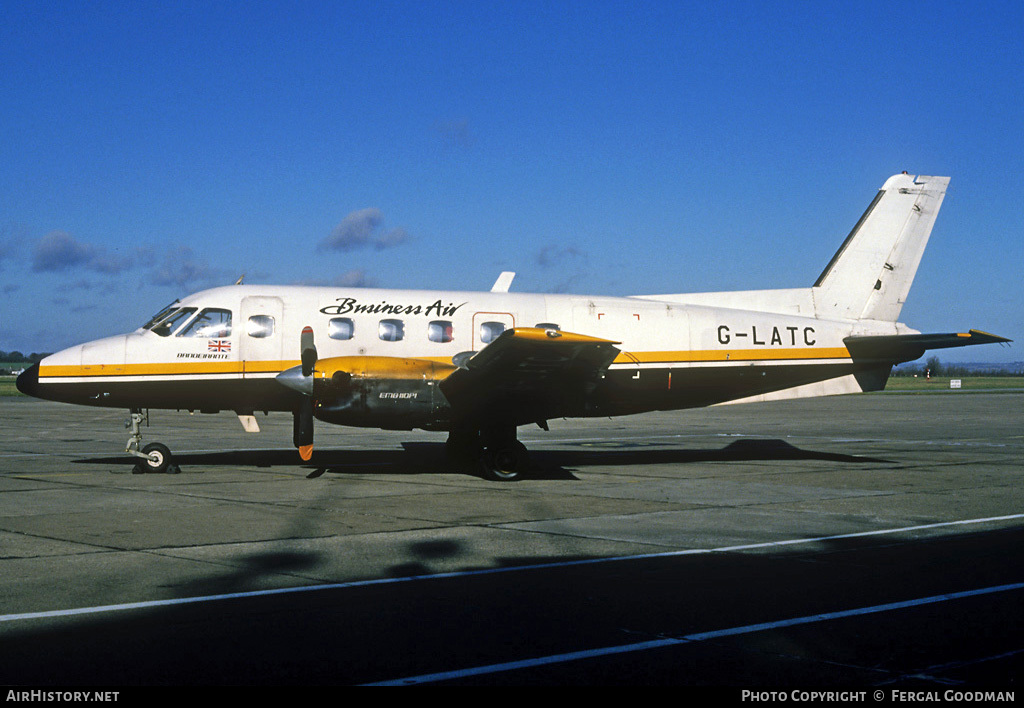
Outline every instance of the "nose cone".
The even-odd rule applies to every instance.
[[[282,372],[275,377],[278,382],[291,389],[308,396],[313,395],[313,375],[303,375],[302,366],[296,366]]]
[[[37,363],[24,371],[16,378],[16,387],[23,394],[35,397],[39,397],[39,364]]]

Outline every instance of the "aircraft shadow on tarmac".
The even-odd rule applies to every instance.
[[[531,452],[530,478],[543,480],[576,479],[571,468],[594,466],[640,466],[664,464],[798,460],[814,460],[844,463],[887,463],[891,461],[864,456],[805,450],[779,439],[741,439],[719,449],[699,449],[667,447],[659,443],[591,443],[579,450],[543,450]],[[370,473],[400,475],[451,473],[477,474],[472,466],[458,465],[446,458],[444,443],[404,442],[401,450],[369,450],[321,449],[315,452],[311,462],[301,463],[292,449],[237,450],[177,454],[173,461],[180,467],[300,467],[311,469],[310,479],[327,473],[340,474],[361,474]],[[136,460],[127,456],[75,460],[82,464],[123,464],[129,470]]]

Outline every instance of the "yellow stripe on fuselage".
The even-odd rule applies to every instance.
[[[224,375],[250,373],[278,373],[301,363],[297,360],[279,360],[275,361],[266,361],[188,362],[100,365],[74,365],[40,366],[38,378],[89,377],[126,376],[167,376],[220,374]]]
[[[618,364],[641,363],[662,363],[666,364],[699,362],[772,361],[786,361],[832,359],[850,359],[850,354],[846,347],[827,348],[819,347],[814,348],[719,350],[677,351],[621,352],[612,363]]]
[[[40,380],[57,378],[218,375],[275,374],[300,364],[299,360],[269,360],[265,361],[178,362],[102,365],[73,365],[41,366],[39,372]],[[845,347],[827,348],[814,348],[672,351],[620,352],[612,364],[663,364],[667,365],[688,363],[753,361],[776,362],[850,358],[850,353]],[[450,365],[450,359],[445,357],[417,357],[425,361]]]

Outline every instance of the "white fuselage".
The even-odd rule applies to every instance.
[[[461,352],[479,351],[504,330],[519,327],[558,329],[619,342],[620,352],[606,373],[610,383],[593,414],[613,414],[704,405],[786,391],[791,396],[863,390],[848,376],[856,369],[842,339],[853,334],[894,334],[898,328],[894,323],[823,320],[812,316],[633,297],[626,298],[484,292],[418,291],[316,287],[235,285],[199,292],[175,304],[177,315],[166,328],[153,327],[76,346],[46,357],[39,366],[37,396],[70,402],[111,407],[251,411],[293,409],[294,395],[273,380],[279,373],[298,364],[300,333],[311,326],[320,358],[362,356],[425,360],[448,364]],[[797,297],[790,306],[771,301],[771,291],[747,301],[776,310],[801,311]],[[810,390],[807,385],[843,377],[847,380]]]

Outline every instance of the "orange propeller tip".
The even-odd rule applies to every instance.
[[[305,445],[298,448],[300,456],[303,461],[309,461],[311,458],[313,450],[313,445]]]

